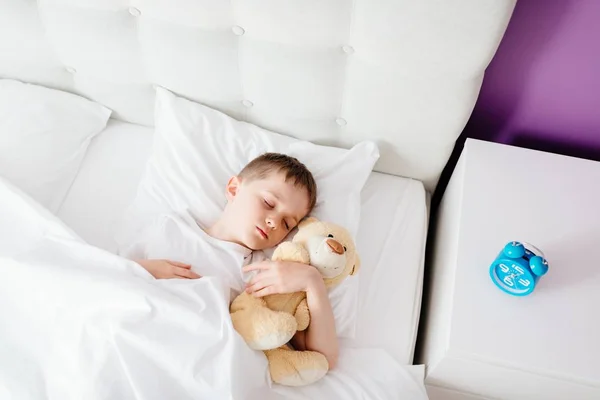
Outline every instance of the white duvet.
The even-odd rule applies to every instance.
[[[0,179],[0,400],[50,399],[54,400],[135,399],[179,400],[192,399],[405,399],[427,399],[422,382],[422,367],[400,366],[382,350],[342,348],[338,367],[315,385],[302,388],[289,388],[270,384],[265,356],[248,348],[232,327],[228,312],[229,288],[216,278],[205,277],[195,280],[156,280],[135,263],[87,244],[49,212]]]

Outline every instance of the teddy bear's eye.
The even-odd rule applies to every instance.
[[[328,235],[329,238],[333,238],[334,236],[331,234]]]
[[[342,247],[344,248],[344,251],[348,251],[347,250],[346,246]]]

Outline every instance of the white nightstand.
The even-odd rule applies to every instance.
[[[427,301],[423,350],[417,362],[427,364],[426,382],[431,400],[488,399],[600,400],[600,163],[468,139],[441,203],[431,265],[432,283]],[[549,262],[549,272],[541,278],[532,295],[516,297],[503,292],[494,285],[489,276],[489,266],[505,244],[513,239],[529,242],[542,249]]]

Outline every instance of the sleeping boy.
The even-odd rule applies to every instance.
[[[330,369],[334,368],[338,357],[338,345],[332,309],[322,277],[316,269],[304,264],[292,262],[272,262],[260,257],[253,256],[252,252],[268,249],[278,245],[301,220],[310,213],[315,204],[317,187],[311,172],[295,158],[279,153],[267,153],[258,157],[245,166],[239,174],[231,178],[225,187],[227,203],[217,222],[205,230],[200,229],[194,221],[188,220],[183,224],[196,239],[196,246],[204,265],[204,269],[194,266],[196,270],[204,275],[212,275],[210,268],[219,268],[218,275],[229,281],[230,287],[240,286],[258,298],[269,294],[305,291],[311,315],[311,324],[307,330],[297,333],[290,343],[298,350],[310,350],[320,352],[327,358]],[[152,259],[151,251],[139,249],[128,254],[157,279],[179,278],[186,279],[201,278],[188,264],[164,259]],[[161,228],[164,234],[161,240],[171,237],[169,229],[171,223],[177,223],[171,218],[185,218],[165,216]],[[246,272],[258,272],[245,286],[240,271]],[[183,241],[174,239],[173,246],[182,246]],[[176,248],[171,254],[181,254]]]

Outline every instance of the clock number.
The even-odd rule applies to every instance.
[[[509,267],[504,264],[500,264],[499,266],[502,271],[502,272],[507,273],[509,272]]]
[[[505,276],[503,280],[505,284],[506,284],[511,287],[515,286],[514,285],[513,279],[512,276]]]
[[[523,286],[527,287],[529,286],[531,282],[529,280],[523,279],[519,279],[519,284],[520,282]]]

